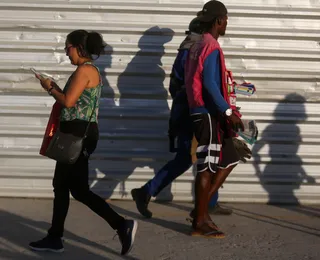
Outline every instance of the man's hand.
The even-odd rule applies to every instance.
[[[227,117],[227,121],[228,120],[232,123],[233,127],[233,131],[234,129],[237,133],[239,129],[242,131],[244,131],[244,127],[243,123],[239,117],[233,113],[231,115]]]
[[[252,152],[244,141],[238,139],[234,137],[233,139],[233,143],[237,153],[238,153],[239,156],[241,161],[245,163],[246,163],[247,160],[245,159],[250,159],[252,155]]]

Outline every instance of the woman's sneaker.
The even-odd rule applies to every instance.
[[[129,253],[132,248],[134,241],[138,225],[137,221],[135,220],[125,220],[124,223],[117,231],[120,241],[122,245],[121,255],[125,255]]]
[[[64,251],[64,249],[61,238],[58,238],[47,236],[41,240],[35,242],[31,242],[29,245],[29,246],[32,250],[39,251],[49,251],[53,252],[60,253]]]

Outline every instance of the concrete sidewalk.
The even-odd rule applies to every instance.
[[[233,208],[235,213],[231,216],[215,216],[214,220],[227,235],[225,239],[209,239],[190,237],[190,224],[185,220],[193,204],[181,203],[169,203],[165,204],[151,203],[150,208],[154,213],[154,218],[150,220],[140,218],[133,202],[127,201],[112,201],[112,206],[120,213],[130,218],[139,219],[139,226],[135,245],[129,256],[123,257],[119,256],[120,246],[117,236],[113,239],[115,233],[104,221],[78,202],[72,200],[66,224],[65,241],[65,252],[61,254],[47,253],[36,253],[28,250],[28,243],[43,237],[51,222],[52,206],[52,200],[12,199],[0,199],[1,225],[0,259],[78,259],[112,259],[144,259],[148,260],[155,259],[160,260],[179,259],[202,260],[206,259],[243,260],[253,259],[257,260],[292,259],[300,260],[309,259],[320,259],[320,206],[290,207],[282,207],[254,204],[227,204],[226,206]]]

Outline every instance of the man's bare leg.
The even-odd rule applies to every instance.
[[[202,225],[205,221],[205,217],[207,213],[208,209],[208,194],[210,191],[212,180],[212,173],[206,170],[206,171],[198,173],[197,174],[195,184],[195,217],[193,223],[193,227],[196,228]]]
[[[211,198],[218,190],[222,185],[228,176],[235,167],[237,165],[233,165],[225,169],[223,169],[219,168],[217,172],[213,174],[211,180],[212,180],[208,194],[208,203],[211,199]],[[207,209],[206,213],[208,213],[205,216],[205,221],[212,221]]]
[[[224,234],[220,231],[218,231],[216,227],[213,226],[205,219],[208,214],[208,206],[209,200],[208,194],[210,190],[212,183],[212,175],[214,174],[208,171],[204,171],[197,174],[196,178],[195,189],[195,217],[192,224],[194,230],[192,233],[193,236],[201,236],[217,238],[223,238]]]
[[[214,193],[216,193],[225,181],[228,176],[231,172],[236,166],[237,165],[233,165],[225,169],[223,169],[219,168],[216,174],[213,174],[212,179],[212,181],[209,193],[208,195],[210,200]]]
[[[211,181],[209,190],[208,195],[208,202],[209,202],[214,193],[220,188],[228,176],[235,167],[237,165],[234,165],[222,170],[220,167],[216,173],[207,172],[211,174],[210,179]],[[196,178],[196,190],[197,188],[197,178],[200,173],[199,172]],[[196,207],[195,205],[195,209],[194,213],[197,214]]]

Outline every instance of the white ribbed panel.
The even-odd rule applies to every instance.
[[[168,97],[169,74],[179,45],[189,22],[205,1],[159,0],[124,1],[56,0],[1,0],[0,7],[0,129],[0,196],[14,196],[45,197],[52,196],[51,179],[53,174],[54,162],[37,155],[53,100],[44,93],[30,71],[30,67],[53,74],[62,87],[73,69],[63,51],[66,34],[75,29],[99,30],[109,45],[109,54],[100,58],[98,64],[103,71],[105,85],[100,115],[101,140],[91,162],[91,178],[93,189],[113,198],[126,198],[132,188],[138,187],[153,176],[155,170],[159,169],[173,155],[168,153],[167,122],[171,101]],[[240,98],[239,102],[244,118],[257,119],[260,133],[260,140],[253,149],[255,157],[246,164],[239,165],[229,178],[221,191],[221,200],[227,201],[266,202],[269,196],[279,202],[293,201],[297,198],[304,203],[320,203],[319,170],[320,159],[319,132],[320,112],[319,108],[320,36],[320,5],[319,1],[255,0],[229,0],[224,2],[229,9],[229,23],[226,36],[219,40],[225,52],[227,67],[232,70],[237,81],[248,80],[257,86],[257,94],[251,98]],[[176,200],[191,200],[194,176],[191,169],[171,185],[171,190]],[[169,198],[168,190],[163,193],[163,198]]]

